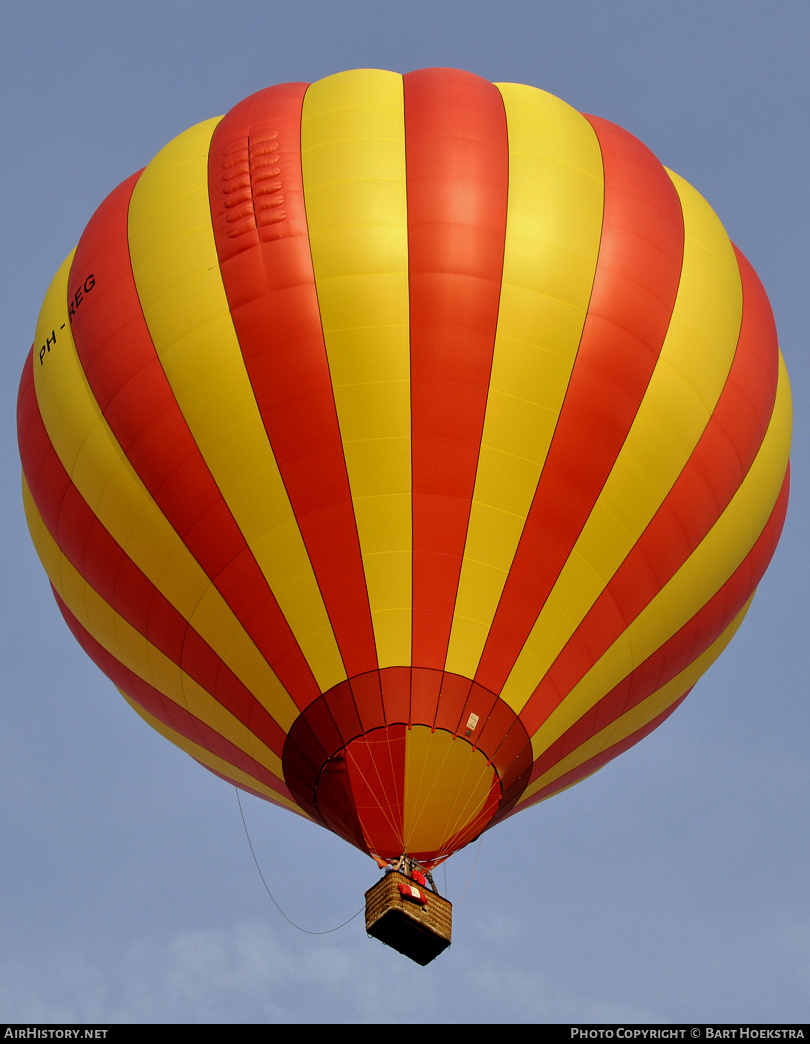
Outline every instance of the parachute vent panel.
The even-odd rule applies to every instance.
[[[368,934],[425,967],[450,945],[452,924],[452,903],[427,888],[415,886],[412,880],[400,872],[390,872],[365,893],[366,903],[366,929]],[[421,900],[402,893],[400,884],[408,891],[412,889],[420,894]]]

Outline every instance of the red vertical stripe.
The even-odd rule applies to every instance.
[[[127,216],[136,175],[114,191],[92,217],[75,252],[69,285],[93,272],[96,282],[93,293],[86,298],[73,321],[73,333],[79,358],[93,393],[113,433],[133,467],[163,513],[225,599],[298,705],[302,707],[320,694],[311,671],[264,578],[201,455],[175,399],[146,326],[133,277],[127,239]]]
[[[281,796],[292,799],[284,782],[262,765],[207,724],[173,701],[127,668],[98,643],[82,625],[54,589],[54,595],[59,608],[73,635],[87,654],[116,685],[151,715],[187,739],[261,782]],[[268,800],[267,795],[261,794],[262,799]]]
[[[353,742],[347,751],[348,771],[357,814],[365,835],[377,851],[398,853],[404,849],[403,825],[405,793],[407,726],[398,723],[383,730],[377,730]]]
[[[31,356],[23,373],[18,410],[19,439],[23,468],[33,499],[48,530],[69,562],[86,581],[121,617],[210,694],[269,747],[281,757],[286,734],[226,664],[155,587],[151,580],[140,570],[97,519],[69,477],[52,446],[40,414],[33,383]],[[105,651],[102,659],[92,656],[105,672],[113,657]],[[125,690],[138,700],[130,688]]]
[[[684,564],[725,510],[751,467],[765,434],[774,406],[778,373],[778,351],[776,329],[765,292],[749,263],[738,251],[744,303],[739,340],[728,378],[710,419],[694,451],[655,516],[560,653],[530,699],[531,706],[555,707]]]
[[[679,199],[669,177],[654,156],[633,136],[606,121],[588,117],[598,136],[603,156],[605,188],[603,230],[589,310],[565,400],[511,570],[475,678],[493,691],[500,691],[584,525],[623,445],[660,354],[677,293],[683,256],[683,223]]]
[[[666,720],[691,692],[691,688],[653,720],[626,738],[602,751],[583,764],[569,771],[547,786],[531,796],[528,800],[519,803],[512,809],[507,809],[504,814],[494,816],[490,826],[494,825],[502,819],[514,814],[569,787],[591,775],[606,764],[633,746],[653,731]]]
[[[730,625],[756,589],[772,557],[782,529],[787,508],[790,473],[786,473],[778,498],[768,521],[753,547],[727,581],[686,624],[609,692],[551,749],[555,753],[543,755],[535,764],[531,778],[536,778],[558,760],[592,735],[652,694],[684,670],[710,647]],[[571,690],[570,680],[566,680],[561,688],[541,686],[522,711],[519,718],[532,736]]]
[[[478,77],[453,70],[428,69],[404,76],[411,336],[413,516],[413,662],[417,667],[444,667],[472,497],[489,385],[503,266],[508,180],[508,140],[503,102],[497,88]]]
[[[216,127],[210,151],[209,184],[213,226],[225,289],[251,384],[349,676],[377,668],[376,651],[361,554],[321,324],[308,237],[301,171],[300,128],[305,84],[285,84],[259,92],[233,108]]]

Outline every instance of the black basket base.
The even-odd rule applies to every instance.
[[[368,930],[368,934],[401,953],[423,967],[427,965],[450,945],[450,940],[441,938],[429,929],[415,922],[400,910],[390,910]]]
[[[428,900],[424,906],[402,896],[399,891],[398,882],[411,881],[403,875],[395,872],[388,874],[366,893],[366,925],[367,933],[422,966],[429,963],[450,945],[452,905],[449,901],[428,889],[420,889]]]

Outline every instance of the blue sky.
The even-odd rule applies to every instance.
[[[0,8],[2,131],[0,233],[0,290],[4,322],[0,449],[3,489],[2,698],[0,702],[0,1019],[23,1022],[806,1022],[810,993],[808,621],[808,430],[807,295],[810,206],[807,194],[810,7],[800,0],[683,2],[447,2],[276,2],[4,0]],[[404,71],[434,65],[462,67],[492,80],[531,83],[627,128],[705,195],[766,285],[775,313],[796,403],[792,500],[782,542],[737,639],[665,726],[588,781],[500,826],[450,861],[437,882],[455,902],[454,946],[425,971],[365,936],[361,916],[330,934],[308,935],[284,921],[265,894],[247,844],[234,791],[147,729],[78,648],[61,620],[29,540],[21,508],[14,416],[19,377],[48,282],[104,196],[177,133],[271,83],[317,79],[343,69],[372,66]],[[315,932],[331,929],[356,913],[376,875],[374,864],[324,831],[246,797],[244,814],[265,878],[290,919]]]

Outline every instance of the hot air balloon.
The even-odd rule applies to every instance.
[[[759,279],[702,197],[628,132],[529,85],[495,84],[457,70],[429,69],[403,75],[367,69],[268,88],[179,136],[103,201],[47,292],[19,391],[19,441],[28,524],[64,619],[81,645],[143,719],[211,771],[250,793],[321,824],[385,865],[403,856],[429,870],[490,827],[585,778],[645,736],[669,716],[736,632],[778,541],[787,504],[791,397],[770,308]]]

